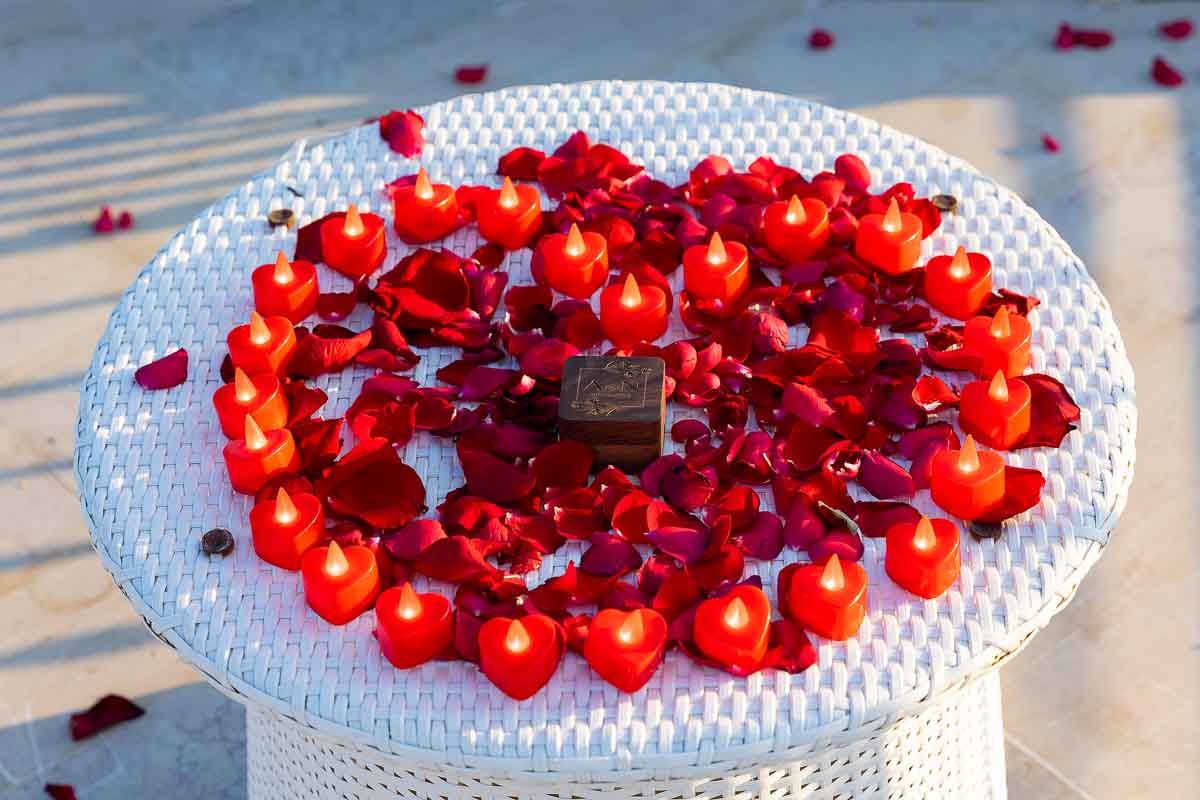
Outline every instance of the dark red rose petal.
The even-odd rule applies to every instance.
[[[808,40],[810,49],[821,50],[826,49],[832,46],[834,42],[834,37],[830,31],[820,28],[816,28],[811,32]]]
[[[912,393],[912,398],[915,403],[928,413],[934,413],[946,408],[957,406],[958,402],[958,395],[943,381],[934,375],[924,375],[918,379]]]
[[[358,302],[358,295],[354,291],[341,293],[320,293],[316,307],[317,313],[322,319],[334,322],[342,321],[352,313]]]
[[[120,229],[125,230],[132,229],[134,225],[134,218],[132,213],[128,210],[123,210],[118,217],[116,225]]]
[[[1173,88],[1182,85],[1185,81],[1183,74],[1161,57],[1156,57],[1152,64],[1151,75],[1154,81],[1162,86]]]
[[[460,536],[453,536],[435,540],[422,550],[414,566],[418,572],[431,578],[457,583],[476,580],[495,574],[496,568],[490,565],[484,558],[494,550],[494,545]]]
[[[895,525],[903,523],[914,524],[920,519],[921,515],[919,511],[908,503],[889,501],[861,501],[856,504],[855,519],[863,536],[870,538],[879,538],[885,536],[888,530]]]
[[[861,560],[865,549],[862,540],[854,534],[848,531],[839,529],[831,531],[821,538],[807,547],[807,553],[814,563],[823,563],[836,553],[841,561],[855,562]]]
[[[418,400],[414,408],[414,427],[419,430],[425,430],[440,432],[447,430],[452,424],[455,414],[455,405],[446,397],[431,395],[427,395]]]
[[[1191,35],[1193,31],[1193,24],[1190,19],[1182,18],[1161,24],[1158,29],[1161,35],[1166,38],[1176,40],[1185,39]]]
[[[641,556],[633,545],[621,537],[602,533],[592,538],[590,547],[584,552],[579,565],[581,569],[590,573],[607,577],[625,575],[639,568],[643,562]]]
[[[1056,138],[1045,132],[1041,134],[1041,142],[1044,150],[1048,152],[1054,153],[1059,151],[1060,145]]]
[[[986,512],[975,521],[984,524],[998,524],[1008,519],[1034,507],[1040,502],[1042,490],[1045,484],[1045,476],[1039,470],[1010,466],[1005,467],[1005,495],[1000,504]]]
[[[497,172],[501,176],[506,176],[516,180],[536,181],[538,177],[538,169],[547,156],[544,152],[528,147],[518,147],[500,157]]]
[[[461,387],[459,397],[463,400],[472,402],[487,399],[499,392],[517,378],[520,374],[517,370],[485,366],[476,366],[466,377]]]
[[[383,544],[395,558],[406,561],[415,561],[425,549],[437,541],[446,538],[446,533],[441,523],[432,519],[419,519],[410,522],[398,530],[383,536]]]
[[[594,457],[592,449],[589,445],[573,440],[563,440],[550,445],[541,451],[533,461],[531,467],[534,476],[540,485],[550,487],[580,487],[586,485]]]
[[[764,660],[764,668],[778,669],[791,674],[797,674],[806,670],[817,662],[818,656],[816,649],[812,644],[803,628],[788,619],[779,619],[771,623],[769,648]]]
[[[68,784],[62,784],[46,783],[44,786],[45,793],[54,800],[77,800],[77,796],[74,787]]]
[[[455,616],[454,627],[454,650],[463,659],[472,663],[478,663],[480,659],[478,639],[479,630],[482,626],[481,620],[467,613],[457,612]]]
[[[814,505],[807,496],[801,495],[794,500],[787,511],[784,526],[782,531],[785,544],[791,548],[805,549],[825,535],[828,529],[824,520],[817,512]]]
[[[707,503],[716,488],[717,478],[715,471],[688,468],[670,471],[663,476],[659,485],[662,495],[672,506],[683,511],[692,511]]]
[[[521,368],[524,373],[532,377],[556,382],[561,381],[565,362],[570,357],[578,354],[579,350],[575,346],[563,341],[555,339],[549,339],[531,348],[520,359]]]
[[[1063,22],[1056,31],[1055,43],[1056,49],[1063,51],[1072,49],[1075,43],[1074,33],[1068,23]]]
[[[300,457],[302,473],[310,475],[316,474],[335,461],[342,448],[342,440],[341,433],[344,420],[340,418],[328,420],[319,419],[300,422],[290,427]]]
[[[760,560],[770,560],[779,556],[784,546],[783,523],[777,514],[761,510],[747,529],[739,533],[737,542],[747,555]]]
[[[308,419],[328,401],[328,396],[321,388],[307,386],[303,381],[285,381],[282,386],[288,405],[289,411],[287,425],[290,426]]]
[[[472,493],[498,503],[510,503],[526,497],[533,490],[533,478],[525,471],[486,452],[458,447],[458,454],[468,487]]]
[[[488,70],[488,65],[484,64],[477,65],[467,65],[461,66],[455,69],[454,76],[455,80],[461,84],[472,85],[482,83],[486,77]]]
[[[807,425],[814,427],[822,425],[835,413],[833,408],[823,394],[813,387],[797,382],[791,382],[784,389],[782,399],[782,406],[785,411]]]
[[[685,527],[661,527],[647,533],[646,538],[661,551],[677,559],[685,564],[692,564],[699,560],[706,550],[709,542],[709,535],[706,531]]]
[[[1039,446],[1058,447],[1067,434],[1074,430],[1080,418],[1080,410],[1063,384],[1050,376],[1042,374],[1029,374],[1016,378],[1028,385],[1031,391],[1031,425],[1028,433],[1014,449]]]
[[[845,181],[847,187],[857,191],[865,191],[869,188],[871,181],[870,171],[865,162],[858,155],[847,153],[836,157],[834,170],[836,175]]]
[[[332,466],[324,477],[317,482],[316,493],[324,498],[330,512],[336,515],[359,520],[378,529],[387,530],[400,528],[425,510],[425,488],[418,474],[402,461],[391,445],[384,439],[370,439],[359,444]]]
[[[322,374],[339,372],[354,361],[357,356],[370,345],[372,335],[369,329],[347,337],[337,337],[321,335],[317,332],[335,326],[319,326],[306,335],[300,337],[287,365],[287,370],[290,375],[301,377],[314,377]]]
[[[424,118],[412,109],[404,111],[392,111],[379,118],[379,127],[381,138],[387,141],[390,149],[407,158],[418,156],[422,152],[424,144]]]
[[[69,725],[71,738],[76,741],[88,738],[120,723],[140,717],[145,713],[143,709],[131,701],[119,695],[110,694],[104,696],[88,709],[70,716]]]
[[[292,261],[302,260],[314,263],[323,262],[323,255],[320,232],[321,228],[327,220],[345,218],[345,212],[338,211],[330,213],[299,228],[297,232],[297,241]]]
[[[890,499],[898,497],[910,497],[916,492],[912,477],[903,467],[880,453],[874,450],[863,452],[862,463],[857,479],[860,485],[876,497],[882,499]]]
[[[679,454],[667,454],[660,457],[644,468],[640,475],[641,487],[652,496],[661,496],[661,482],[668,473],[685,467],[685,460]]]
[[[137,369],[134,374],[134,380],[143,388],[149,390],[169,389],[181,384],[187,379],[188,371],[188,354],[186,350],[181,348]]]
[[[115,229],[110,206],[103,206],[97,218],[92,225],[94,233],[103,234],[111,233]]]
[[[957,450],[960,443],[957,435],[949,424],[945,422],[937,422],[906,432],[899,439],[897,450],[904,459],[913,460],[921,450],[932,441],[939,441]]]

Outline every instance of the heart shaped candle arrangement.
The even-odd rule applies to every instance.
[[[670,650],[739,676],[767,668],[801,671],[817,661],[807,633],[837,641],[856,636],[876,595],[861,564],[863,536],[885,537],[887,578],[922,599],[951,591],[959,573],[960,527],[950,519],[927,519],[906,501],[922,489],[951,515],[992,525],[1037,506],[1045,478],[959,438],[952,424],[961,401],[962,429],[996,448],[1056,447],[1080,416],[1062,384],[1046,375],[1028,375],[1034,299],[993,288],[989,257],[960,250],[920,264],[923,242],[941,225],[938,209],[905,182],[871,193],[869,168],[854,156],[839,157],[837,171],[808,176],[761,156],[741,172],[720,155],[704,158],[678,187],[657,180],[615,148],[593,143],[580,131],[549,155],[522,147],[500,158],[501,187],[440,185],[420,170],[386,186],[395,234],[409,244],[437,241],[472,223],[487,243],[468,256],[442,249],[411,248],[386,272],[388,221],[350,205],[298,229],[295,253],[255,270],[250,321],[228,333],[227,385],[214,398],[232,485],[257,497],[249,522],[257,555],[282,569],[299,570],[307,605],[332,625],[347,624],[373,607],[379,651],[399,670],[437,659],[467,660],[513,699],[529,698],[551,680],[568,647],[584,657],[595,675],[628,693],[647,685]],[[418,435],[452,441],[464,479],[429,513],[422,477],[401,458],[401,450]],[[327,396],[305,381],[353,365],[373,368],[342,419],[316,417]],[[437,370],[438,386],[405,377],[429,347],[457,348],[461,357]],[[583,549],[563,572],[531,586],[533,570],[570,540]],[[533,284],[509,286],[507,251],[531,247]],[[784,559],[773,601],[746,564]],[[319,293],[321,263],[357,281],[352,293]],[[374,320],[360,331],[329,322],[305,326],[310,313],[343,320],[365,304]],[[675,451],[660,456],[665,403],[696,411],[669,428]],[[920,352],[905,338],[881,338],[880,329],[926,336]],[[676,317],[690,334],[663,340]],[[418,593],[411,581],[418,575],[436,590]]]

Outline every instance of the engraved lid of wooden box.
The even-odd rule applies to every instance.
[[[661,358],[642,356],[619,357],[573,356],[565,364],[559,405],[559,432],[561,437],[588,443],[595,451],[597,463],[613,465],[628,471],[639,470],[661,454],[665,425],[664,362]]]

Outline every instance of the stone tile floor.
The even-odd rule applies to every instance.
[[[448,0],[417,11],[383,10],[364,2],[319,2],[302,11],[268,3],[5,0],[0,15],[0,413],[0,797],[38,797],[44,781],[74,782],[85,799],[149,796],[233,798],[245,796],[242,714],[146,634],[92,555],[76,503],[71,460],[77,385],[117,294],[175,229],[301,136],[321,136],[389,108],[428,103],[457,93],[449,73],[457,63],[490,62],[488,86],[611,77],[711,80],[802,95],[871,115],[961,155],[1025,196],[1081,254],[1111,301],[1137,371],[1141,416],[1138,478],[1117,537],[1072,604],[1004,673],[1010,791],[1014,798],[1186,797],[1200,792],[1199,552],[1191,525],[1197,513],[1197,327],[1200,305],[1193,250],[1200,242],[1200,38],[1169,44],[1152,33],[1163,19],[1200,15],[1197,3],[739,3],[701,2],[659,11],[648,25],[644,3],[621,0],[599,10],[541,2],[472,3]],[[145,718],[79,745],[68,741],[65,716],[110,690],[135,697],[149,710]],[[1056,54],[1049,42],[1061,19],[1111,28],[1118,42],[1105,51]],[[135,212],[135,231],[94,238],[87,225],[104,203]],[[1185,70],[1190,84],[1169,93],[1147,80],[1149,62],[1160,52]],[[838,44],[824,53],[809,52],[804,41],[814,24],[834,30]],[[1057,155],[1043,153],[1037,140],[1046,130],[1064,145]]]

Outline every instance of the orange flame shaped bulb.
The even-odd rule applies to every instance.
[[[511,180],[509,177],[505,177],[504,181],[499,193],[499,205],[506,209],[512,209],[516,207],[519,201],[519,197]]]
[[[522,653],[527,650],[531,643],[529,635],[525,627],[519,619],[514,619],[508,629],[505,640],[505,647],[512,653],[517,654]]]
[[[959,452],[957,465],[960,472],[969,473],[974,472],[979,469],[980,464],[976,445],[972,435],[967,435]]]
[[[1007,380],[1002,370],[997,370],[989,386],[988,393],[989,397],[999,403],[1007,403],[1009,399],[1009,392],[1007,384]]]
[[[632,309],[641,305],[642,299],[640,289],[634,276],[632,273],[628,273],[622,290],[621,299],[622,306]]]
[[[964,247],[959,246],[956,251],[952,259],[949,269],[950,276],[957,280],[964,280],[970,276],[970,265],[968,257]]]
[[[727,606],[723,617],[723,621],[727,627],[735,630],[744,628],[749,622],[749,612],[744,603],[740,597],[734,597]]]
[[[1009,314],[1007,306],[1001,306],[994,316],[991,324],[989,330],[990,335],[995,338],[1005,338],[1011,335],[1011,324],[1009,320]]]
[[[344,221],[343,230],[344,235],[348,237],[354,237],[361,236],[364,232],[364,226],[360,215],[355,204],[349,204]]]
[[[707,253],[707,260],[710,265],[720,265],[725,263],[727,259],[727,251],[721,238],[719,232],[714,232],[709,243]]]
[[[931,549],[936,543],[936,534],[931,522],[927,517],[922,516],[916,526],[914,531],[913,542],[914,546],[919,550],[925,551]]]
[[[276,498],[275,517],[278,523],[286,525],[294,522],[298,515],[298,510],[284,487],[280,487]]]
[[[273,277],[275,282],[280,285],[287,285],[293,282],[294,278],[294,272],[287,257],[283,251],[280,251],[277,256],[273,273]]]
[[[256,311],[252,311],[250,317],[250,337],[252,342],[258,345],[264,345],[270,341],[271,335],[270,329],[263,317]]]
[[[636,610],[631,612],[619,628],[617,634],[619,640],[624,644],[634,644],[640,642],[644,636],[644,627],[640,613]]]
[[[807,215],[803,205],[798,196],[794,195],[790,199],[785,216],[786,222],[791,225],[801,225],[806,221]]]
[[[398,606],[398,612],[401,618],[407,620],[411,620],[417,618],[420,614],[422,604],[420,598],[410,583],[405,583],[401,590],[401,595]]]
[[[246,373],[239,368],[235,368],[234,378],[235,392],[236,399],[241,403],[248,403],[255,398],[257,391],[253,383]]]
[[[827,562],[823,570],[820,581],[823,588],[829,591],[841,591],[845,586],[845,576],[838,556],[834,553]]]
[[[341,548],[338,544],[336,540],[331,540],[327,550],[325,565],[325,571],[328,575],[336,577],[345,574],[349,568],[349,564]]]
[[[881,229],[886,232],[891,233],[899,233],[902,229],[902,224],[901,213],[897,202],[894,197],[890,202],[881,224]]]
[[[244,426],[244,439],[247,449],[255,451],[261,450],[267,446],[268,442],[267,438],[252,416],[246,414]]]
[[[414,193],[416,197],[422,200],[429,200],[433,198],[434,194],[431,183],[423,167],[419,169],[414,186]]]
[[[580,231],[577,225],[573,223],[570,228],[567,237],[565,249],[566,254],[573,257],[578,257],[583,255],[586,249],[584,240]]]

